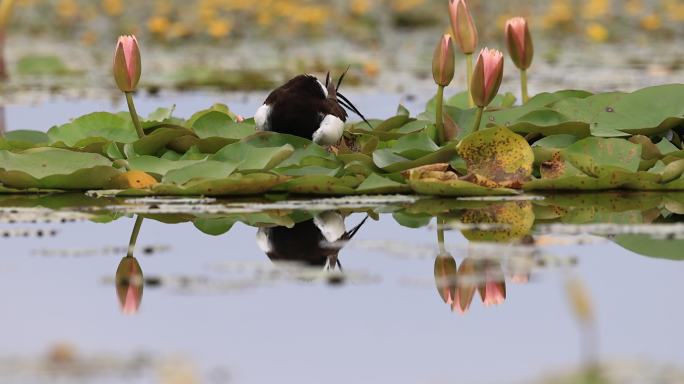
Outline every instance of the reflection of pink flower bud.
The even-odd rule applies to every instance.
[[[485,261],[483,270],[482,272],[484,280],[479,286],[478,289],[482,300],[485,306],[493,306],[502,304],[505,300],[506,296],[506,289],[503,271],[499,263],[492,261]]]
[[[129,315],[137,313],[142,300],[143,292],[143,276],[142,271],[138,262],[134,257],[124,257],[121,261],[117,269],[115,278],[117,294],[120,304],[123,313]]]
[[[434,269],[434,273],[437,289],[442,299],[446,304],[451,305],[453,304],[456,293],[456,283],[457,271],[456,262],[451,255],[439,255],[435,260]]]
[[[500,51],[486,48],[484,48],[479,55],[474,70],[471,85],[471,92],[474,103],[479,107],[484,108],[490,104],[497,94],[502,81],[503,76],[504,60],[503,55]]]
[[[455,54],[451,35],[445,34],[441,39],[434,52],[432,66],[433,79],[437,85],[445,87],[449,85],[453,79],[455,70]]]
[[[533,57],[533,45],[531,36],[527,22],[523,17],[516,17],[508,20],[505,27],[505,39],[509,54],[512,60],[517,67],[522,70],[527,70],[531,65]]]
[[[467,4],[465,0],[450,0],[449,5],[449,13],[454,36],[464,54],[472,54],[476,50],[478,43],[478,32]]]
[[[451,309],[459,312],[459,313],[463,314],[467,312],[472,302],[477,287],[476,282],[478,275],[475,261],[467,257],[462,263],[458,270],[458,277],[459,279],[454,302]]]
[[[137,40],[135,36],[131,35],[119,37],[115,52],[113,68],[114,78],[119,89],[124,92],[131,92],[135,90],[140,79],[141,75],[141,58]]]

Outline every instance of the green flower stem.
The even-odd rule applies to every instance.
[[[473,132],[477,132],[479,130],[481,123],[483,115],[484,109],[484,107],[478,107],[477,110],[473,127]]]
[[[521,70],[521,87],[522,99],[522,103],[525,104],[527,103],[529,99],[528,90],[528,81],[527,70]]]
[[[141,124],[133,101],[132,92],[125,92],[126,99],[131,117],[139,138],[143,138],[145,135]]]
[[[128,249],[127,257],[133,257],[134,251],[143,220],[143,217],[142,217],[138,215],[130,238]]]
[[[473,72],[473,59],[472,54],[466,54],[467,74],[467,83],[468,99],[469,107],[471,108],[475,107],[475,105],[470,90]]]
[[[444,130],[443,115],[443,105],[444,87],[440,85],[438,88],[436,98],[436,105],[435,120],[436,128],[438,136],[438,145],[441,146],[445,144],[446,140],[446,135]]]

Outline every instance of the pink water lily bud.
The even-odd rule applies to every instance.
[[[470,89],[474,103],[479,107],[483,108],[490,104],[497,94],[503,78],[504,60],[503,54],[497,50],[485,48],[479,54],[474,70]]]
[[[530,66],[532,62],[534,53],[532,39],[526,19],[519,17],[515,17],[508,20],[505,27],[505,39],[509,54],[512,60],[519,69],[523,70],[527,70]]]
[[[452,28],[454,36],[464,54],[472,54],[476,50],[478,43],[478,32],[466,1],[464,0],[449,0],[449,11]]]
[[[140,79],[141,73],[141,58],[137,40],[135,36],[131,35],[119,36],[115,52],[113,68],[114,78],[119,89],[124,92],[131,92],[135,90]]]
[[[432,71],[434,80],[437,85],[445,87],[449,85],[453,79],[455,70],[455,53],[451,35],[445,34],[440,40],[434,52],[432,64]]]

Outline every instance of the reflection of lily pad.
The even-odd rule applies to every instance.
[[[491,226],[487,228],[471,229],[463,230],[462,233],[468,240],[479,242],[492,242],[513,241],[521,238],[529,233],[534,223],[535,217],[531,202],[524,201],[522,202],[506,202],[493,204],[485,208],[475,209],[471,209],[464,212],[460,219],[465,224]]]
[[[657,239],[645,234],[628,234],[626,235],[618,235],[612,240],[617,244],[624,248],[641,255],[658,258],[674,260],[684,260],[684,240],[679,239],[673,240],[661,239]]]

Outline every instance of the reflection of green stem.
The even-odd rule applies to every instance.
[[[130,239],[128,249],[127,257],[133,257],[134,250],[141,227],[143,221],[143,217],[139,216],[137,216],[136,220]]]
[[[473,61],[472,54],[466,54],[467,74],[467,80],[468,102],[470,108],[476,107],[475,106],[470,89],[471,85],[472,78],[473,72]]]
[[[437,218],[437,236],[440,255],[440,256],[446,254],[445,241],[444,228],[445,224],[445,220],[443,219]]]
[[[527,103],[529,99],[528,92],[528,82],[527,71],[525,70],[521,70],[521,87],[522,99],[522,103],[525,104]]]
[[[473,132],[477,132],[479,129],[481,124],[482,116],[483,118],[484,107],[478,107],[477,110],[474,122],[473,128]]]
[[[143,138],[145,135],[143,130],[133,101],[132,92],[125,92],[126,99],[131,117],[139,138]]]
[[[436,97],[436,109],[435,118],[436,126],[438,137],[438,145],[441,146],[445,144],[446,140],[446,135],[444,131],[443,116],[443,103],[444,87],[439,84]]]

